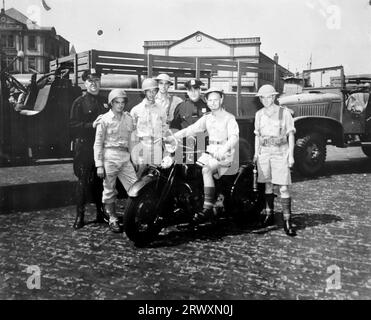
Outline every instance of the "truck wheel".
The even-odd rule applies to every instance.
[[[362,146],[362,150],[365,155],[371,158],[371,146]]]
[[[317,133],[312,133],[304,136],[296,140],[295,155],[295,166],[300,173],[304,176],[312,177],[316,175],[320,172],[323,167],[324,163],[326,159],[326,144],[325,140],[323,136]]]

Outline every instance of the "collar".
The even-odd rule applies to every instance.
[[[156,100],[164,101],[165,100],[170,98],[170,94],[168,93],[163,96],[159,93],[156,95]]]
[[[113,112],[111,108],[107,113],[110,118],[111,119],[115,119],[119,120],[119,121],[125,117],[125,113],[124,111],[121,118],[118,118]]]

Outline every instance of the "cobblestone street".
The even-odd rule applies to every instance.
[[[238,228],[231,222],[226,222],[217,231],[206,227],[197,232],[192,232],[170,228],[164,231],[150,248],[135,248],[123,234],[112,234],[106,225],[91,223],[77,231],[73,230],[74,207],[70,206],[41,211],[6,214],[0,215],[0,299],[371,299],[371,222],[370,207],[371,191],[371,161],[364,156],[359,148],[337,149],[328,147],[329,153],[325,173],[316,179],[304,179],[295,175],[293,186],[293,222],[299,234],[294,238],[288,238],[280,227],[264,232]],[[26,272],[28,266],[37,265],[41,271],[41,288],[33,290],[27,289],[27,279],[32,275]],[[92,221],[95,217],[92,205],[86,219]],[[277,200],[277,211],[281,214],[281,205]]]

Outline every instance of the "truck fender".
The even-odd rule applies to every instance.
[[[147,175],[141,178],[134,183],[127,192],[129,197],[136,197],[142,193],[146,187],[154,182],[157,182],[159,178],[160,177],[151,174],[149,175]]]

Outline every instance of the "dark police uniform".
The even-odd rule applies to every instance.
[[[73,102],[70,115],[70,133],[74,143],[74,161],[73,165],[74,173],[78,178],[77,189],[77,214],[83,216],[85,209],[85,205],[88,201],[90,194],[97,207],[97,217],[103,212],[102,199],[102,195],[103,187],[102,180],[97,177],[94,158],[93,144],[94,146],[96,128],[93,128],[93,123],[99,115],[109,111],[104,107],[103,98],[93,95],[87,92],[86,94],[78,98]]]
[[[170,128],[181,130],[196,122],[200,118],[207,112],[211,111],[207,106],[206,102],[201,98],[196,102],[194,102],[187,97],[185,101],[181,102],[176,108],[174,112],[174,118],[170,124]],[[188,90],[190,87],[199,88],[203,83],[197,79],[193,79],[186,82],[185,85]]]

